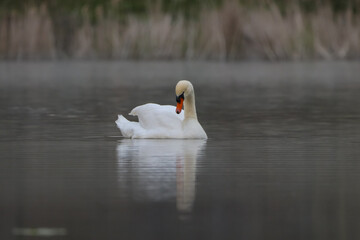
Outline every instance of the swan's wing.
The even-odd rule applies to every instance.
[[[132,110],[129,114],[131,115],[138,116],[140,125],[145,129],[170,129],[168,130],[181,129],[182,127],[182,121],[184,118],[184,113],[176,114],[176,110],[175,106],[165,105],[161,105],[150,103],[149,104],[145,104],[137,107]]]
[[[138,122],[132,122],[123,117],[123,115],[118,115],[118,119],[117,119],[116,123],[121,132],[124,137],[131,138],[135,133],[137,131],[141,130],[141,127]]]

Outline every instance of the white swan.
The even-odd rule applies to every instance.
[[[131,122],[121,115],[119,115],[116,123],[123,136],[129,138],[188,138],[207,139],[207,135],[197,119],[194,90],[192,84],[186,80],[182,80],[177,83],[175,91],[176,95],[177,107],[166,105],[161,106],[161,105],[151,103],[142,105],[134,108],[128,115],[138,116],[140,122]],[[180,112],[184,104],[184,113]]]

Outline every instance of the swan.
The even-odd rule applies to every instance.
[[[161,105],[150,103],[135,107],[128,115],[138,116],[139,122],[128,121],[123,115],[118,115],[118,119],[116,121],[117,126],[120,130],[123,136],[127,138],[173,138],[184,139],[188,138],[195,139],[207,139],[207,136],[204,130],[198,121],[196,111],[194,89],[190,81],[182,80],[177,83],[175,90],[177,105],[176,107],[168,105]],[[181,111],[184,104],[184,112]]]

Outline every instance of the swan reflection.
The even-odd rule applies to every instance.
[[[197,159],[201,154],[206,144],[206,140],[154,140],[136,139],[138,140],[122,139],[117,146],[117,151],[120,187],[130,190],[126,193],[131,197],[141,201],[145,200],[160,201],[176,197],[176,201],[177,209],[182,212],[187,212],[191,211],[195,197],[196,169]]]

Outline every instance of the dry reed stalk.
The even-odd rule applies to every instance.
[[[359,25],[360,21],[359,17],[354,16],[350,10],[345,13],[346,14],[335,16],[329,7],[321,10],[317,15],[312,18],[312,26],[314,30],[315,51],[318,57],[326,59],[339,59],[359,57],[360,47],[360,32]]]
[[[43,5],[38,8],[34,7],[30,7],[26,12],[24,16],[18,14],[14,12],[9,13],[1,20],[0,29],[0,37],[3,41],[0,45],[0,52],[1,58],[14,59],[53,58],[55,57],[55,51],[53,33],[52,23],[47,11],[46,5]]]

